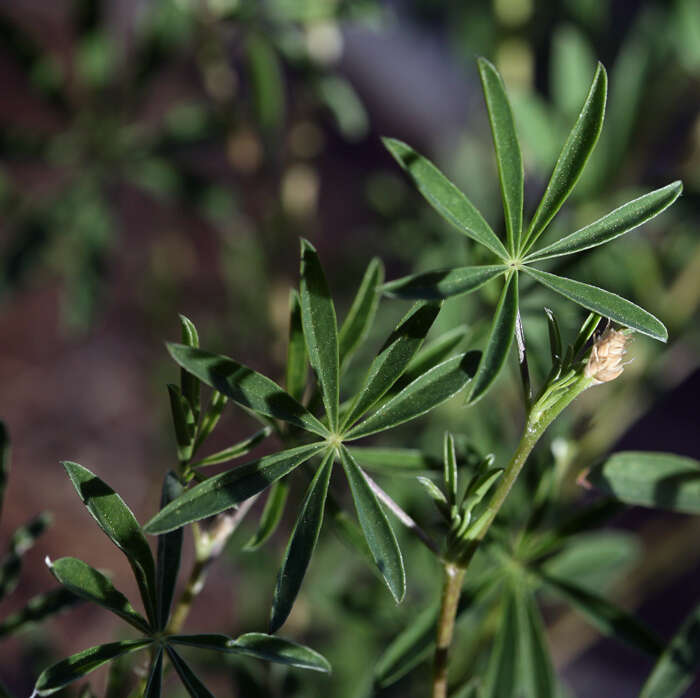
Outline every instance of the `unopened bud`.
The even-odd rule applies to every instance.
[[[609,328],[596,340],[591,350],[584,372],[586,377],[593,378],[596,383],[611,382],[623,372],[625,364],[623,360],[626,353],[626,344],[628,340],[628,333]]]

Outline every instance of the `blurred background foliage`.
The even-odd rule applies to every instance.
[[[565,509],[585,496],[574,483],[579,468],[617,445],[673,451],[697,457],[700,248],[696,243],[700,212],[700,5],[694,0],[556,0],[483,0],[100,0],[1,0],[0,5],[0,299],[2,410],[12,431],[18,463],[11,480],[2,537],[38,510],[53,509],[55,522],[45,545],[56,554],[77,554],[75,536],[83,524],[55,462],[69,456],[101,474],[146,520],[155,511],[157,484],[172,461],[165,388],[174,371],[161,348],[162,338],[177,336],[177,312],[195,319],[205,348],[222,351],[273,376],[280,374],[287,331],[287,294],[297,277],[298,235],[308,236],[318,248],[340,310],[346,310],[370,256],[383,256],[390,279],[405,273],[475,262],[481,250],[450,230],[429,208],[382,149],[378,135],[398,136],[433,158],[492,222],[499,222],[498,178],[474,58],[482,54],[495,61],[508,86],[524,151],[527,201],[536,202],[600,59],[610,71],[610,92],[602,138],[582,180],[550,231],[552,238],[577,229],[633,196],[682,178],[685,194],[668,212],[615,244],[558,262],[558,271],[631,297],[666,322],[671,338],[667,347],[639,338],[622,380],[589,392],[554,428],[508,508],[511,522],[527,521],[541,475],[552,472]],[[335,668],[330,680],[245,662],[213,663],[208,671],[217,695],[358,697],[425,695],[425,666],[386,689],[374,688],[370,668],[419,607],[431,605],[439,585],[438,565],[402,533],[409,583],[408,601],[397,609],[362,561],[325,533],[286,632],[325,653]],[[630,513],[614,521],[615,529],[586,534],[558,560],[558,573],[617,596],[667,636],[695,601],[686,587],[699,574],[698,523],[682,516]],[[239,530],[194,611],[214,631],[263,630],[286,534],[282,530],[256,555],[240,551],[256,528],[253,518]],[[651,663],[588,632],[567,610],[543,598],[555,665],[574,696],[635,695]],[[486,401],[467,412],[457,400],[401,433],[404,445],[439,454],[445,428],[461,436],[463,453],[495,453],[498,463],[510,452],[522,420],[514,361]],[[47,661],[88,645],[105,614],[82,607],[59,618],[53,631],[40,628],[3,642],[3,679],[21,696]],[[544,306],[553,308],[570,336],[583,319],[577,310],[539,288],[524,295],[523,317],[534,375],[541,380],[549,367]],[[456,661],[458,675],[483,668],[497,623],[496,596],[464,615]],[[496,289],[488,284],[480,293],[446,302],[434,334],[466,324],[465,348],[479,347],[494,307]],[[412,477],[381,482],[420,521],[436,520]],[[28,553],[19,601],[48,587],[42,551]],[[396,301],[382,303],[368,346],[375,347],[405,308]],[[248,418],[229,410],[224,447],[251,430]],[[349,370],[360,378],[368,357],[358,356]],[[592,557],[598,562],[595,578],[586,576]],[[104,567],[121,565],[105,552]]]

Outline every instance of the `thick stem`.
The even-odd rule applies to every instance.
[[[451,645],[454,631],[455,619],[466,569],[447,561],[444,565],[444,578],[440,614],[438,619],[436,635],[436,647],[434,659],[432,690],[431,698],[446,698],[448,686],[449,649]]]

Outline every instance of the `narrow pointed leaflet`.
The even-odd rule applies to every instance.
[[[478,289],[491,280],[506,272],[509,268],[504,265],[483,265],[431,271],[403,277],[385,284],[382,288],[385,294],[393,297],[409,299],[440,300],[472,292]]]
[[[158,627],[162,631],[167,625],[180,566],[183,537],[183,529],[177,529],[159,536],[157,545],[156,586]],[[174,473],[168,472],[164,480],[161,495],[161,510],[183,493],[183,487]]]

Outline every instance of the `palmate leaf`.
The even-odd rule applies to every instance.
[[[518,309],[518,277],[514,272],[506,281],[499,300],[491,329],[468,400],[472,404],[483,396],[497,377],[505,362],[513,340]]]
[[[374,320],[380,297],[379,288],[384,278],[384,267],[382,261],[378,258],[373,258],[370,262],[365,273],[360,286],[339,332],[339,357],[341,370],[348,361],[355,349],[365,338]]]
[[[145,638],[138,640],[116,642],[96,646],[75,654],[51,666],[42,672],[34,686],[35,695],[46,696],[53,694],[74,681],[78,680],[108,662],[121,656],[144,648],[153,643],[150,639]]]
[[[480,352],[469,352],[454,357],[434,367],[412,382],[384,404],[374,413],[345,434],[344,440],[349,441],[388,429],[424,414],[456,394],[469,382],[476,372],[480,356]]]
[[[700,462],[694,459],[668,453],[646,452],[619,452],[587,471],[586,480],[591,484],[627,504],[666,509],[683,513],[700,514]]]
[[[401,552],[388,520],[368,482],[366,477],[347,449],[341,445],[340,454],[342,463],[349,483],[359,522],[375,562],[396,602],[400,602],[404,597],[406,585],[405,574]]]
[[[144,529],[149,534],[161,534],[175,529],[184,525],[221,512],[264,490],[275,481],[281,478],[318,453],[326,447],[325,442],[319,442],[289,449],[248,463],[208,479],[189,489],[165,507],[148,522]]]
[[[92,472],[76,463],[66,461],[62,464],[87,509],[105,533],[126,556],[131,566],[137,581],[146,612],[150,622],[155,623],[155,566],[151,550],[139,524],[131,511],[118,494]]]
[[[528,255],[525,261],[529,263],[564,255],[575,253],[606,243],[632,230],[658,215],[675,202],[682,192],[682,183],[677,181],[626,203],[603,217],[579,230],[555,242]]]
[[[301,264],[300,297],[302,322],[307,351],[311,365],[317,374],[331,430],[335,430],[338,425],[339,395],[339,350],[336,313],[324,274],[315,248],[308,241],[301,239]]]
[[[193,698],[215,698],[213,694],[207,689],[194,672],[171,645],[167,645],[166,650],[171,663],[175,669],[179,677],[186,689],[189,695]]]
[[[148,622],[134,609],[124,594],[117,590],[106,576],[79,559],[69,557],[65,557],[52,562],[47,559],[47,564],[51,572],[62,585],[76,595],[84,599],[100,605],[118,616],[147,635],[150,630]]]
[[[489,281],[501,275],[507,271],[508,267],[504,265],[481,265],[431,271],[408,276],[384,284],[382,289],[388,296],[407,299],[416,299],[439,300],[472,292],[481,287]]]
[[[431,205],[446,219],[458,228],[463,233],[486,247],[501,259],[507,259],[509,255],[502,243],[480,213],[458,188],[451,182],[428,160],[417,153],[407,144],[393,138],[382,138],[383,142],[402,168],[408,172],[419,190]]]
[[[696,677],[697,672],[700,665],[700,606],[697,606],[688,616],[677,633],[672,639],[658,660],[642,689],[639,698],[677,698],[683,694]]]
[[[321,422],[272,380],[225,356],[178,344],[167,343],[167,349],[177,363],[205,383],[242,406],[248,408],[261,415],[289,422],[301,428],[325,437],[329,432]]]
[[[401,375],[411,359],[416,354],[439,312],[441,305],[434,303],[419,303],[410,310],[391,334],[370,367],[364,382],[353,401],[344,419],[343,429],[352,424],[369,410],[392,386]]]
[[[302,401],[306,387],[308,370],[307,361],[308,360],[302,326],[301,306],[298,292],[293,288],[290,293],[290,323],[288,337],[287,356],[285,376],[285,385],[289,394],[297,401]]]
[[[668,334],[664,325],[654,316],[633,303],[617,295],[594,286],[528,267],[523,270],[545,286],[591,311],[625,326],[663,342],[667,342]]]
[[[590,89],[582,109],[561,151],[541,201],[531,221],[522,249],[526,251],[531,248],[572,191],[582,172],[596,144],[603,125],[607,92],[607,75],[603,66],[599,63]]]
[[[158,537],[157,548],[156,587],[157,613],[158,627],[162,631],[167,625],[174,594],[177,578],[179,572],[183,538],[183,529],[177,529]],[[161,495],[160,507],[163,508],[183,494],[183,487],[174,472],[168,472],[164,480]]]
[[[522,158],[512,113],[503,82],[496,68],[487,59],[479,58],[478,65],[494,143],[505,216],[507,240],[507,246],[510,252],[514,253],[519,249],[522,225],[524,176]]]
[[[287,482],[283,480],[277,480],[270,488],[264,508],[261,515],[257,531],[246,544],[243,549],[247,551],[252,551],[256,550],[264,544],[275,531],[281,520],[289,490],[289,486]]]
[[[291,611],[317,542],[323,520],[326,500],[335,456],[335,452],[331,450],[325,456],[308,489],[294,528],[287,545],[282,565],[277,577],[270,619],[270,632],[275,633],[285,622]]]

